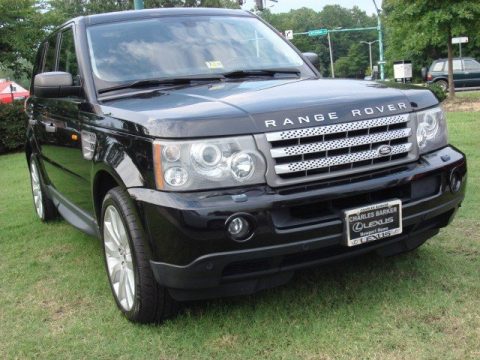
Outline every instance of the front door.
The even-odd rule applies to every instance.
[[[81,143],[81,135],[82,123],[80,117],[80,109],[85,99],[75,96],[62,98],[48,99],[36,98],[34,111],[38,125],[43,164],[50,182],[60,194],[76,206],[92,215],[94,213],[91,193],[90,180],[91,162],[83,158]],[[55,51],[50,52],[56,54],[52,63],[52,56],[47,53],[43,72],[56,70],[71,73],[74,80],[74,85],[79,85],[81,80],[78,67],[73,34],[73,28],[69,27],[61,31],[55,38],[58,44]],[[50,45],[53,50],[55,45]]]
[[[464,75],[462,60],[456,59],[454,60],[453,61],[453,76],[454,80],[455,88],[461,88],[465,86],[465,73]],[[446,62],[446,71],[448,75],[448,62]]]

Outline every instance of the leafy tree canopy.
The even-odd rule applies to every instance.
[[[419,66],[429,64],[432,59],[448,55],[451,61],[454,51],[451,45],[451,38],[455,36],[468,36],[471,42],[466,49],[473,56],[479,56],[480,35],[480,1],[474,0],[384,0],[383,5],[385,16],[387,32],[387,58],[393,60],[410,59]]]
[[[0,67],[17,77],[21,77],[26,71],[26,65],[25,60],[31,61],[35,55],[37,46],[44,33],[42,29],[44,25],[41,15],[38,8],[38,3],[33,0],[0,0]]]
[[[369,16],[355,5],[351,10],[337,5],[327,5],[319,12],[306,8],[292,10],[288,13],[272,14],[268,9],[262,12],[262,17],[280,31],[292,30],[296,33],[323,28],[331,29],[369,27],[376,26],[376,16]],[[363,77],[365,70],[368,66],[368,46],[360,45],[360,41],[374,41],[377,37],[377,31],[366,31],[364,32],[332,33],[331,36],[334,62],[341,58],[339,76],[358,77]],[[330,75],[330,61],[328,41],[326,36],[320,37],[309,37],[305,35],[294,36],[292,43],[303,52],[312,51],[320,55],[320,71],[325,75]],[[356,63],[360,62],[361,69],[353,70],[353,65],[348,64],[350,55],[360,56],[352,60]],[[375,48],[373,61],[377,61],[378,48]]]

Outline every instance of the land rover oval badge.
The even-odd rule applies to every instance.
[[[392,152],[392,147],[389,145],[383,145],[379,147],[377,151],[380,156],[387,156],[391,154]]]

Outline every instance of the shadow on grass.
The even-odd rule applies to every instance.
[[[248,296],[242,296],[184,303],[179,319],[185,316],[192,318],[205,316],[215,318],[219,316],[235,318],[238,311],[247,311],[249,315],[255,317],[255,313],[263,313],[268,307],[270,316],[281,318],[309,313],[326,313],[334,309],[340,309],[346,307],[352,307],[358,312],[389,300],[398,304],[403,301],[407,302],[411,300],[412,292],[420,291],[431,283],[431,276],[433,272],[442,272],[441,265],[436,268],[436,262],[435,255],[427,249],[419,249],[409,253],[389,258],[382,258],[374,254],[369,254],[345,261],[298,271],[290,282],[283,286],[267,290]],[[171,319],[172,325],[177,321]]]

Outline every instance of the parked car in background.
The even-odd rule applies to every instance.
[[[476,60],[472,58],[454,58],[453,62],[454,80],[455,88],[476,87],[480,87],[480,63]],[[428,84],[434,83],[439,85],[445,92],[448,88],[448,59],[438,59],[433,62],[426,74],[426,80]]]

